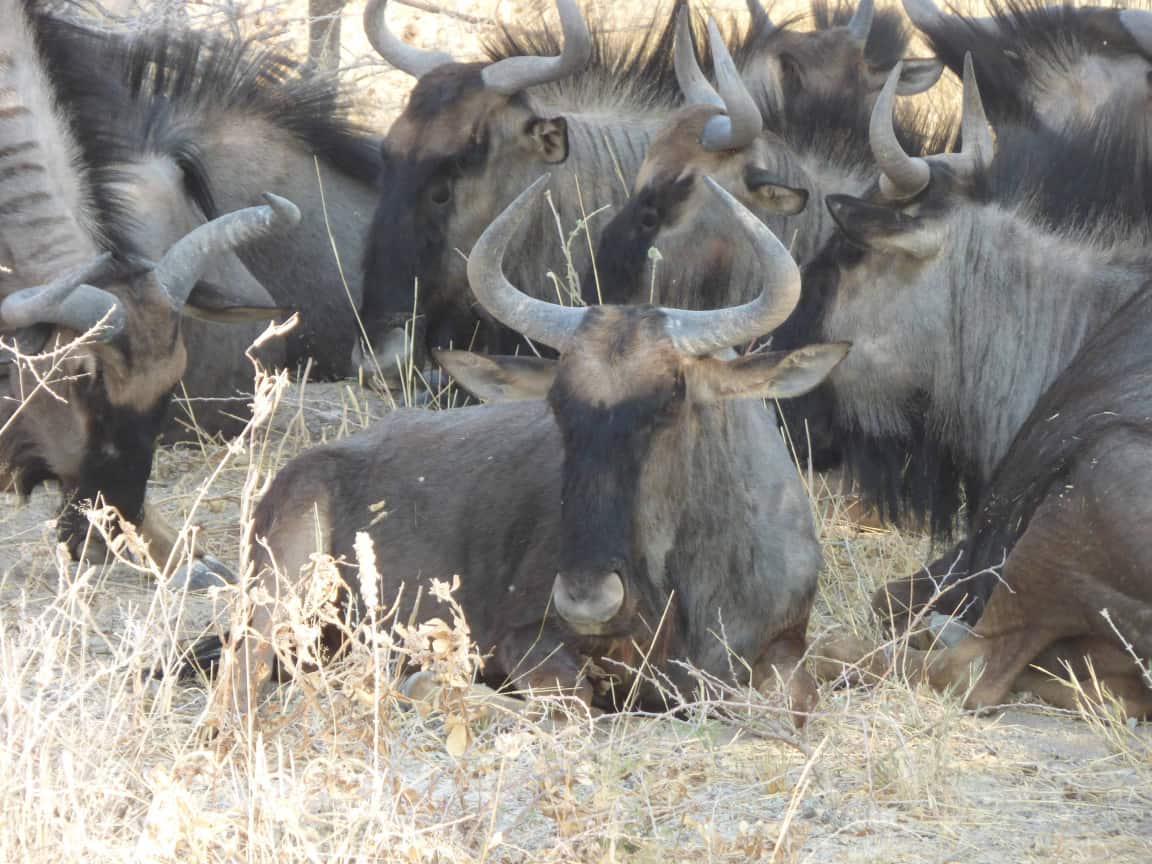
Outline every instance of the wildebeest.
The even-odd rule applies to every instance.
[[[1047,3],[1042,0],[995,0],[989,3],[990,16],[970,16],[942,11],[933,0],[903,0],[906,12],[938,57],[959,75],[965,55],[971,53],[991,122],[1041,123],[1058,129],[1068,122],[1093,123],[1105,107],[1147,118],[1149,75],[1152,71],[1152,13],[1145,10],[1081,6],[1066,2]],[[1152,129],[1147,119],[1138,126],[1146,138]]]
[[[626,296],[605,295],[607,302],[657,302],[684,308],[713,308],[745,301],[759,291],[757,269],[748,249],[715,226],[717,216],[702,177],[711,176],[768,225],[776,235],[785,238],[801,265],[811,258],[835,228],[822,202],[826,191],[864,191],[873,181],[875,169],[867,139],[868,113],[862,86],[823,100],[808,100],[805,110],[771,115],[776,128],[768,130],[714,23],[709,20],[709,39],[717,83],[714,89],[696,63],[685,12],[680,15],[676,43],[676,68],[688,106],[672,114],[650,143],[630,200],[613,218],[602,234],[596,258],[612,289],[629,292]]]
[[[875,10],[874,0],[813,0],[808,11],[815,29],[804,31],[795,27],[796,16],[773,23],[766,8],[757,0],[747,0],[751,21],[746,31],[728,37],[729,47],[744,80],[761,110],[770,115],[787,110],[800,111],[809,99],[825,100],[847,91],[861,91],[870,105],[892,68],[902,59],[909,40],[909,30],[896,9]],[[937,58],[905,59],[900,88],[901,94],[908,95],[930,89],[944,68]]]
[[[799,270],[777,238],[717,185],[713,187],[735,222],[759,250],[764,289],[747,305],[703,312],[644,306],[565,307],[525,295],[503,273],[504,253],[543,189],[544,177],[519,196],[483,234],[467,261],[470,284],[489,315],[560,353],[558,360],[442,352],[437,359],[476,393],[515,401],[442,411],[408,410],[391,414],[370,431],[305,453],[280,471],[256,511],[252,533],[254,581],[250,624],[234,634],[233,660],[220,696],[226,708],[246,712],[273,665],[272,633],[284,611],[273,599],[308,576],[307,565],[316,550],[350,562],[355,532],[366,531],[375,543],[382,570],[378,592],[388,603],[406,583],[399,616],[408,620],[418,583],[460,575],[457,595],[493,679],[593,697],[581,657],[637,660],[633,646],[651,647],[650,661],[684,693],[693,691],[693,680],[674,660],[685,659],[728,682],[749,668],[753,686],[784,679],[798,711],[810,707],[816,694],[800,662],[821,557],[807,499],[764,398],[803,392],[820,381],[848,350],[844,344],[810,346],[792,353],[734,357],[728,349],[768,332],[789,314],[800,292]],[[355,572],[345,566],[346,609],[364,608]],[[387,517],[373,515],[372,504],[387,501]],[[420,615],[434,611],[426,599]]]
[[[59,480],[66,502],[58,530],[74,552],[84,538],[86,522],[74,505],[100,497],[144,530],[158,559],[167,558],[171,540],[144,507],[145,486],[172,391],[185,370],[186,354],[181,337],[181,315],[196,315],[223,321],[268,317],[279,310],[230,295],[200,278],[213,261],[249,241],[283,231],[300,221],[293,203],[269,195],[268,205],[235,212],[201,225],[177,240],[157,262],[146,259],[135,246],[117,246],[114,256],[101,251],[99,215],[92,205],[92,191],[66,116],[58,110],[21,3],[7,0],[0,7],[6,24],[0,39],[0,328],[26,354],[51,349],[50,354],[9,365],[4,433],[0,437],[0,460],[17,488],[25,494],[45,479]],[[64,352],[60,346],[104,321],[104,326],[84,342]]]
[[[261,192],[270,191],[296,202],[302,213],[301,225],[290,235],[267,237],[240,252],[239,256],[280,307],[300,311],[301,324],[288,335],[284,358],[293,368],[310,360],[314,377],[343,377],[350,372],[350,356],[360,330],[355,319],[363,294],[359,264],[366,229],[376,202],[379,140],[351,121],[351,95],[334,76],[304,69],[280,54],[246,41],[195,31],[125,34],[96,31],[42,12],[36,16],[37,35],[57,94],[71,116],[86,164],[93,166],[97,194],[109,189],[107,205],[120,211],[121,233],[140,246],[164,245],[166,239],[150,217],[160,206],[200,221],[258,202]],[[192,396],[218,397],[250,388],[251,373],[237,336],[230,351],[220,328],[194,326],[185,335],[192,360],[184,386]],[[196,420],[210,431],[228,425],[225,417],[209,415],[210,402],[200,407]]]
[[[394,369],[407,350],[403,329],[418,304],[416,347],[419,356],[425,346],[474,345],[490,351],[509,352],[521,341],[475,306],[468,291],[463,255],[489,223],[538,174],[559,165],[552,202],[559,221],[542,200],[528,230],[511,249],[509,267],[517,282],[539,297],[567,296],[571,278],[588,270],[591,247],[607,219],[596,209],[625,200],[651,134],[680,98],[670,71],[672,27],[652,24],[644,34],[623,42],[588,26],[574,0],[558,0],[563,36],[562,48],[553,34],[507,29],[489,49],[490,63],[455,63],[448,54],[409,47],[387,29],[385,0],[370,0],[365,11],[365,31],[380,54],[394,66],[418,78],[406,106],[387,134],[382,151],[381,192],[364,258],[365,285],[364,320],[381,368]],[[591,240],[579,236],[565,249],[567,234],[583,221]],[[579,290],[595,303],[596,286],[581,284]],[[557,57],[523,56],[552,50]]]
[[[1122,233],[1074,200],[1054,201],[1064,180],[1047,170],[1063,140],[1024,128],[1001,128],[995,143],[985,120],[970,62],[966,63],[962,152],[928,159],[910,157],[901,149],[890,124],[895,78],[889,80],[874,111],[872,137],[881,181],[866,197],[830,196],[827,203],[842,232],[806,271],[805,317],[811,337],[853,340],[854,350],[828,381],[840,433],[860,446],[849,454],[860,464],[872,459],[903,468],[883,479],[899,484],[920,478],[952,505],[959,474],[971,506],[967,541],[958,570],[974,575],[967,583],[952,582],[951,609],[967,594],[976,632],[940,653],[910,653],[903,668],[940,686],[977,681],[967,700],[973,707],[998,704],[1030,663],[1067,657],[1083,672],[1083,655],[1100,664],[1136,714],[1152,707],[1135,665],[1125,665],[1119,639],[1099,611],[1107,608],[1118,631],[1144,657],[1152,656],[1152,591],[1147,500],[1140,489],[1152,470],[1152,354],[1147,226]],[[1094,161],[1082,165],[1104,189],[1126,183],[1133,164]],[[825,648],[842,660],[862,647],[849,640]],[[1021,173],[1047,189],[1025,199],[1020,194]],[[1089,132],[1105,138],[1113,132],[1104,127]]]

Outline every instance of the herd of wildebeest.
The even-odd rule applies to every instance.
[[[336,76],[230,37],[198,31],[127,33],[94,26],[65,6],[0,0],[0,312],[7,387],[0,457],[15,492],[55,480],[64,496],[57,530],[75,556],[86,548],[90,502],[112,505],[174,570],[180,543],[144,500],[157,441],[180,434],[179,402],[203,431],[236,434],[253,376],[245,350],[270,320],[298,313],[299,327],[260,349],[262,362],[332,379],[438,367],[481,403],[445,410],[399,409],[365,432],[305,452],[279,471],[256,510],[241,567],[249,612],[231,634],[192,645],[190,666],[216,656],[225,710],[248,713],[277,665],[272,641],[286,587],[308,579],[317,550],[341,562],[343,614],[363,613],[353,547],[358,531],[374,540],[383,598],[402,597],[395,620],[408,620],[422,581],[453,576],[490,684],[565,693],[601,710],[621,700],[592,670],[648,669],[629,697],[640,706],[694,693],[701,677],[782,690],[799,720],[816,705],[815,675],[901,673],[990,707],[1024,687],[1061,706],[1075,703],[1060,676],[1099,680],[1133,717],[1152,713],[1146,661],[1152,654],[1152,12],[997,0],[983,18],[906,0],[902,10],[814,2],[804,28],[748,0],[749,16],[723,25],[679,0],[640,30],[617,32],[587,19],[575,0],[557,0],[560,29],[507,25],[488,35],[484,63],[410,46],[387,26],[385,0],[367,3],[364,31],[383,59],[416,82],[384,138],[350,119],[354,93]],[[841,467],[884,516],[964,536],[941,560],[880,589],[872,605],[897,634],[949,615],[962,621],[896,652],[835,634],[810,645],[807,629],[822,560],[808,497],[780,421],[804,462]],[[960,117],[900,103],[935,86],[946,68],[963,80]],[[191,586],[232,575],[220,562],[202,555],[180,572]],[[904,58],[915,29],[935,56]]]

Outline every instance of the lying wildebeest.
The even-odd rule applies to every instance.
[[[606,205],[624,203],[651,133],[680,98],[670,70],[672,27],[653,24],[645,32],[625,40],[589,28],[574,0],[557,0],[563,34],[562,50],[553,34],[506,29],[489,48],[489,63],[456,63],[445,53],[418,49],[403,43],[386,27],[386,0],[369,0],[364,17],[366,34],[383,58],[418,79],[403,112],[388,131],[382,150],[381,192],[364,258],[364,319],[380,368],[395,369],[408,354],[404,327],[417,307],[416,359],[429,347],[470,346],[509,354],[521,341],[476,307],[468,291],[463,254],[518,192],[543,171],[562,164],[552,199],[560,224],[542,200],[530,222],[531,228],[510,250],[510,272],[536,296],[553,298],[568,292],[569,280],[588,268],[590,248],[607,218],[594,212]],[[566,235],[583,221],[592,240],[578,239],[566,248]],[[596,285],[580,285],[587,299],[595,303]],[[559,57],[523,56],[557,49]]]
[[[1005,122],[1042,123],[1058,129],[1068,122],[1094,123],[1100,110],[1109,105],[1145,118],[1152,67],[1152,14],[1146,10],[1077,6],[1069,2],[1048,3],[1043,0],[994,0],[988,4],[991,15],[983,17],[943,12],[933,0],[903,0],[905,10],[939,58],[959,75],[965,54],[971,53],[990,119],[997,126]],[[1152,130],[1146,118],[1139,126],[1146,138]]]
[[[261,193],[267,190],[296,202],[302,212],[301,225],[289,235],[265,237],[241,251],[239,256],[280,307],[300,311],[300,325],[286,337],[285,361],[294,367],[311,360],[313,377],[344,377],[351,371],[350,356],[360,330],[355,317],[363,295],[359,264],[365,232],[378,197],[379,141],[351,120],[351,96],[334,76],[303,70],[297,63],[250,42],[197,31],[127,34],[93,30],[42,12],[35,17],[38,40],[58,97],[71,116],[85,162],[92,167],[97,194],[109,189],[110,205],[119,208],[126,241],[157,257],[173,238],[151,216],[160,208],[181,213],[184,221],[203,220],[258,202]],[[219,397],[251,390],[251,367],[243,358],[244,335],[224,333],[220,327],[194,325],[185,334],[191,361],[183,385],[191,397]],[[193,402],[197,424],[209,431],[235,429],[228,413],[243,413],[244,399],[216,412],[210,398],[202,406]]]
[[[889,73],[907,49],[910,32],[896,9],[875,10],[874,0],[813,0],[808,11],[815,29],[803,32],[794,26],[799,15],[775,24],[759,0],[747,0],[751,23],[744,32],[731,35],[727,43],[744,80],[761,110],[768,116],[789,110],[801,112],[809,99],[825,100],[847,91],[861,90],[870,106]],[[933,85],[943,71],[943,64],[935,58],[905,59],[899,93],[908,95],[925,91]]]
[[[92,212],[90,187],[65,115],[57,109],[20,2],[2,0],[0,12],[7,23],[0,34],[0,302],[0,327],[9,341],[30,355],[48,348],[54,352],[9,366],[0,461],[17,488],[25,494],[45,479],[59,480],[65,499],[59,534],[74,549],[84,541],[86,522],[74,505],[100,497],[143,528],[159,561],[169,557],[171,539],[144,507],[145,488],[168,403],[187,364],[181,333],[181,315],[197,315],[223,321],[270,317],[279,310],[234,299],[199,278],[212,263],[246,242],[286,230],[300,219],[293,204],[270,195],[268,205],[232,213],[195,228],[175,242],[156,263],[142,257],[134,247],[117,247],[115,256],[101,253],[99,213]],[[105,325],[84,343],[62,352],[60,346],[103,321]]]
[[[910,157],[900,147],[890,124],[895,78],[891,78],[876,105],[871,132],[881,180],[867,197],[829,196],[828,205],[842,232],[806,271],[808,336],[854,341],[854,350],[828,381],[841,434],[867,445],[851,455],[898,452],[906,471],[947,483],[938,468],[962,472],[971,508],[961,570],[974,576],[953,590],[973,598],[974,633],[943,651],[906,654],[900,662],[907,674],[945,687],[976,681],[967,704],[985,706],[999,704],[1029,665],[1066,658],[1081,672],[1088,656],[1135,714],[1152,710],[1152,696],[1140,683],[1138,667],[1123,655],[1123,638],[1143,657],[1152,656],[1152,550],[1145,527],[1151,514],[1142,487],[1152,475],[1152,316],[1152,264],[1145,230],[1118,240],[1114,226],[1085,219],[1073,200],[1065,201],[1059,221],[1018,200],[1020,166],[1032,162],[1035,182],[1048,182],[1048,197],[1063,180],[1044,170],[1061,140],[1022,129],[1001,129],[994,146],[969,62],[966,66],[962,153],[925,159]],[[1105,187],[1125,182],[1132,166],[1093,161],[1083,166]],[[823,649],[838,659],[859,660],[864,646],[848,639]],[[875,672],[887,662],[877,653],[864,665]]]
[[[592,685],[582,677],[583,656],[636,660],[635,646],[685,694],[694,690],[693,678],[672,660],[685,659],[727,682],[750,668],[752,685],[787,680],[794,708],[807,711],[816,694],[800,662],[821,558],[808,501],[764,399],[801,393],[818,383],[848,351],[844,344],[810,346],[787,354],[762,353],[736,359],[728,349],[768,332],[789,314],[800,292],[799,270],[777,238],[718,186],[714,187],[725,208],[759,252],[763,279],[761,296],[742,306],[703,312],[649,306],[564,307],[529,297],[508,282],[501,267],[506,249],[544,187],[541,177],[484,232],[468,260],[468,277],[479,302],[499,321],[560,352],[558,360],[443,352],[438,359],[477,393],[516,401],[442,411],[411,410],[394,413],[366,433],[306,452],[280,471],[257,509],[252,530],[254,594],[250,624],[235,633],[220,697],[224,710],[249,711],[273,665],[272,633],[284,611],[274,599],[307,577],[314,551],[351,561],[355,533],[365,530],[374,541],[381,567],[380,598],[393,598],[406,583],[398,618],[408,620],[421,581],[460,575],[459,600],[495,681],[564,691],[592,701]],[[363,609],[357,574],[345,567],[345,609]],[[371,505],[386,500],[388,515],[380,520]],[[203,658],[213,646],[210,639],[194,653]]]

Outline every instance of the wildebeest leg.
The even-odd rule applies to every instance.
[[[1046,649],[1015,682],[1014,689],[1031,691],[1045,702],[1069,710],[1082,710],[1086,699],[1090,705],[1100,704],[1101,698],[1097,685],[1118,701],[1127,716],[1152,716],[1152,691],[1134,659],[1122,648],[1103,638],[1092,636],[1061,641]],[[1068,676],[1075,679],[1079,686],[1073,685]]]
[[[298,585],[310,570],[305,570],[313,553],[327,551],[330,534],[326,502],[318,501],[309,506],[290,500],[273,507],[265,503],[270,500],[267,496],[258,508],[254,519],[252,560],[254,583],[249,593],[251,608],[247,621],[234,626],[229,642],[234,647],[223,655],[218,687],[213,697],[213,707],[218,716],[243,718],[259,704],[261,692],[271,677],[275,660],[273,639],[276,626],[282,618],[280,599],[287,585]]]
[[[186,588],[198,590],[235,582],[236,578],[226,566],[212,556],[199,552],[195,539],[191,537],[193,560],[188,564],[183,564],[173,572],[169,584],[174,589]],[[154,561],[162,568],[166,565],[180,540],[180,533],[168,524],[153,506],[145,502],[143,518],[139,527],[141,535],[149,545],[149,553]]]
[[[815,708],[818,699],[816,683],[804,664],[806,644],[802,634],[793,634],[785,635],[771,643],[758,661],[753,665],[751,683],[754,688],[761,692],[771,689],[782,688],[797,726],[803,726],[809,713]]]

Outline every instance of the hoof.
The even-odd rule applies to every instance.
[[[960,619],[939,613],[933,613],[928,617],[927,625],[938,647],[953,647],[972,633],[971,628]]]
[[[185,590],[198,591],[237,583],[237,578],[223,563],[209,555],[205,555],[179,567],[169,580],[167,585],[174,590]]]

